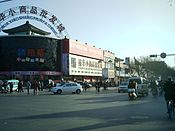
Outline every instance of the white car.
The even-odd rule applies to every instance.
[[[18,86],[19,80],[13,79],[11,80],[7,80],[8,85],[7,88],[9,91],[10,89],[10,85],[8,84],[12,83],[13,85],[13,89],[11,90],[16,91],[18,90]]]
[[[118,88],[118,93],[122,92],[126,92],[127,94],[128,90],[128,82],[121,82],[121,83]]]
[[[75,93],[80,94],[83,90],[81,85],[77,83],[66,83],[62,85],[56,85],[56,87],[54,87],[51,89],[51,93],[52,92],[55,94],[59,94],[68,92],[71,93]]]

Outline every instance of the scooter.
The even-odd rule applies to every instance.
[[[157,88],[154,88],[150,91],[152,91],[152,95],[155,97],[159,96],[158,95],[158,91]]]
[[[129,88],[128,91],[128,96],[130,100],[135,100],[137,97],[136,90],[133,88]]]

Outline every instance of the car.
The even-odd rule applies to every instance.
[[[51,88],[51,92],[53,92],[55,94],[60,94],[70,92],[68,93],[73,93],[80,94],[83,90],[81,85],[77,83],[66,83],[62,85],[56,85],[55,87]]]
[[[121,82],[121,83],[118,88],[118,93],[123,92],[125,93],[128,92],[128,82]]]
[[[84,87],[89,88],[93,86],[91,83],[85,82],[77,82],[81,85],[82,85],[83,88],[86,88]]]
[[[7,84],[7,89],[9,92],[10,88],[10,83],[14,84],[13,85],[13,89],[11,90],[16,91],[18,90],[18,86],[19,80],[13,79],[12,80],[8,80],[6,81],[8,85]]]
[[[2,81],[2,79],[0,82],[2,87],[1,87],[3,91],[3,92],[7,92],[10,91],[10,83],[14,84],[13,85],[12,91],[17,91],[18,90],[18,86],[19,80],[13,79],[11,80],[6,80]],[[6,88],[3,87],[3,83],[4,83],[7,85],[5,86]]]

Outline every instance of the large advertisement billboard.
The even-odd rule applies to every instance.
[[[67,53],[74,54],[78,55],[92,58],[96,59],[103,60],[103,50],[87,44],[83,44],[78,41],[73,40],[69,39],[69,52]]]
[[[102,76],[102,63],[95,59],[85,57],[69,54],[64,54],[63,57],[63,70],[64,74],[68,75],[83,76]]]
[[[0,39],[0,71],[61,71],[61,45],[59,44],[59,40],[51,38],[38,36],[1,36]]]

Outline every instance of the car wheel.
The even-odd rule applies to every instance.
[[[57,92],[57,94],[61,94],[62,92],[62,90],[58,89]]]
[[[80,88],[79,90],[78,88],[76,91],[77,94],[80,94],[81,92]]]

